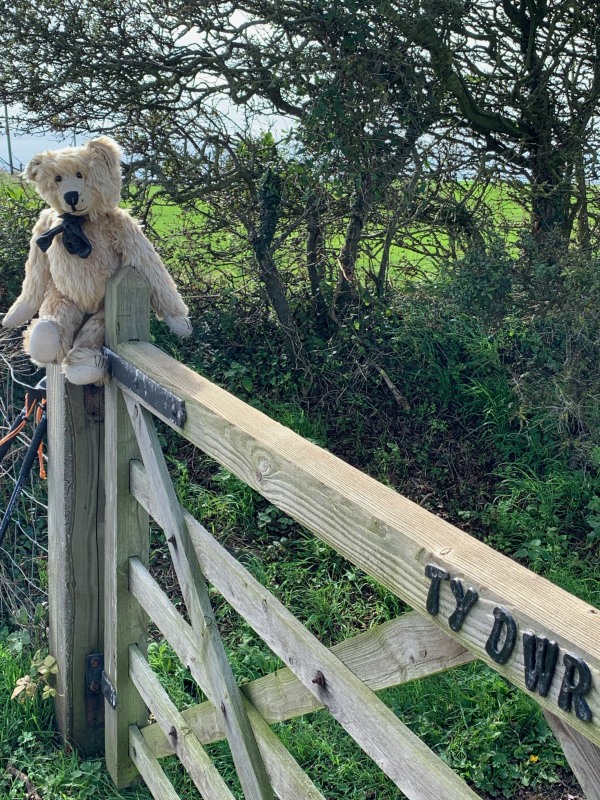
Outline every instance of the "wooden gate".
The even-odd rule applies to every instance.
[[[102,525],[105,538],[105,611],[102,688],[106,703],[105,746],[107,766],[117,786],[128,786],[140,773],[155,797],[165,800],[178,797],[158,763],[161,757],[175,752],[205,798],[233,798],[203,747],[207,743],[227,738],[246,799],[324,797],[273,733],[270,724],[324,707],[410,800],[467,800],[478,796],[389,710],[375,691],[457,666],[478,657],[539,702],[589,800],[600,800],[600,612],[501,555],[233,397],[148,343],[148,288],[127,268],[112,279],[107,299],[107,337],[113,377],[106,391],[105,430],[106,517]],[[151,416],[157,416],[410,605],[416,610],[327,649],[197,521],[178,505]],[[238,612],[288,667],[239,688],[229,665],[209,600],[207,581]],[[158,627],[209,700],[179,714],[144,657],[148,618]],[[181,616],[148,571],[148,515],[163,528],[190,622]],[[74,670],[72,651],[61,663],[63,687]],[[51,503],[64,515],[65,503],[56,485]],[[51,589],[62,582],[51,574],[50,585],[55,620],[61,615]],[[77,704],[72,692],[65,690],[64,697]],[[58,719],[73,718],[63,708]]]

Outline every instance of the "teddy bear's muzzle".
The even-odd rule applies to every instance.
[[[72,211],[76,211],[77,205],[79,201],[79,193],[76,191],[67,191],[63,196],[66,203],[71,207]]]

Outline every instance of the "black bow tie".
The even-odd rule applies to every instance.
[[[58,217],[62,220],[59,225],[51,229],[36,239],[36,243],[43,253],[48,250],[56,236],[61,233],[63,234],[63,243],[68,252],[73,255],[77,255],[81,258],[86,258],[92,253],[92,247],[90,242],[81,229],[82,223],[88,218],[66,213]]]

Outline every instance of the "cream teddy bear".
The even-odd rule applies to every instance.
[[[188,310],[157,252],[128,212],[119,208],[121,177],[121,153],[117,143],[104,135],[82,146],[42,152],[28,163],[23,173],[50,207],[42,212],[34,228],[21,294],[5,315],[2,324],[10,328],[21,326],[38,314],[24,334],[24,348],[34,363],[42,366],[48,363],[61,363],[66,379],[75,384],[101,383],[106,374],[107,362],[102,352],[104,341],[104,302],[106,282],[121,266],[129,265],[146,278],[151,287],[151,308],[179,337],[191,334]]]

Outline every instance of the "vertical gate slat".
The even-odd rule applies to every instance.
[[[264,765],[219,633],[213,614],[203,574],[200,570],[169,475],[150,413],[125,393],[125,399],[154,495],[164,512],[161,523],[168,541],[173,563],[195,635],[201,644],[202,670],[205,674],[203,689],[213,704],[221,713],[238,776],[248,800],[269,800],[273,795]]]
[[[129,726],[134,724],[141,728],[148,722],[147,708],[129,679],[129,645],[136,643],[144,650],[147,631],[146,615],[129,591],[128,582],[129,559],[134,556],[147,565],[149,553],[149,516],[129,494],[129,461],[140,457],[137,443],[121,393],[113,380],[106,388],[105,400],[106,486],[105,563],[105,672],[116,691],[117,701],[116,708],[105,702],[105,754],[107,767],[116,786],[121,788],[131,784],[138,774],[129,752]],[[121,341],[148,339],[149,335],[149,286],[129,268],[114,275],[107,285],[107,345],[113,349]],[[127,283],[128,295],[118,290],[123,283]]]

